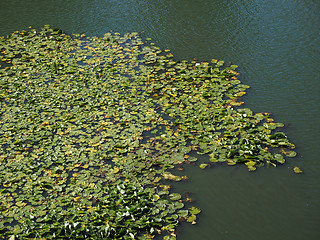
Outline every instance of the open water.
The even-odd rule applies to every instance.
[[[261,168],[250,174],[244,166],[229,167],[221,166],[203,170],[195,166],[187,166],[182,173],[191,177],[188,182],[174,184],[175,190],[182,193],[191,191],[191,196],[196,200],[195,204],[202,209],[197,225],[182,224],[178,233],[178,239],[185,240],[201,239],[236,240],[301,240],[320,240],[320,129],[320,73],[319,69],[320,45],[320,0],[200,0],[91,0],[0,0],[0,36],[19,30],[26,29],[30,26],[40,28],[47,24],[60,28],[70,33],[84,33],[91,36],[101,36],[106,32],[112,30],[122,33],[131,32],[142,32],[143,37],[151,37],[158,47],[171,49],[177,60],[196,58],[202,60],[219,59],[238,65],[242,81],[252,87],[244,99],[247,106],[256,112],[271,112],[276,121],[288,124],[286,131],[291,141],[296,144],[299,155],[279,168]],[[299,166],[304,172],[301,176],[292,172],[292,166]]]

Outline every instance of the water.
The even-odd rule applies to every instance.
[[[85,33],[91,36],[101,36],[107,31],[112,30],[122,33],[133,31],[142,33],[143,37],[151,37],[158,47],[171,49],[177,60],[196,58],[202,60],[219,59],[239,65],[242,81],[252,87],[245,98],[246,106],[257,112],[272,112],[275,120],[290,124],[286,130],[292,142],[296,143],[299,156],[279,168],[264,168],[252,173],[247,172],[244,166],[229,167],[221,166],[203,170],[194,166],[187,166],[182,173],[191,177],[188,182],[174,184],[175,190],[181,192],[191,192],[196,204],[203,210],[197,225],[184,224],[179,228],[178,239],[189,240],[194,239],[281,240],[320,239],[320,231],[318,225],[320,218],[320,165],[318,161],[320,154],[320,139],[319,135],[320,115],[320,74],[319,69],[320,45],[320,2],[316,0],[280,0],[276,1],[254,0],[205,0],[201,1],[183,0],[148,0],[144,1],[132,0],[98,0],[94,1],[72,0],[45,1],[41,0],[1,0],[0,9],[0,34],[3,35],[32,26],[38,28],[46,24],[63,29],[71,33]],[[303,175],[292,174],[292,167],[298,165],[305,171]]]

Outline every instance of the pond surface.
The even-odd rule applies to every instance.
[[[254,172],[248,172],[245,166],[220,166],[204,170],[196,166],[186,166],[183,174],[190,177],[190,181],[174,184],[175,191],[192,193],[192,198],[196,199],[196,205],[203,210],[197,225],[182,224],[179,230],[178,239],[188,240],[199,239],[278,240],[319,239],[320,235],[318,224],[320,220],[320,166],[319,162],[320,150],[320,106],[320,74],[319,69],[320,45],[320,2],[315,0],[280,0],[276,1],[248,0],[231,1],[227,0],[205,0],[201,1],[183,0],[142,1],[134,0],[98,0],[94,1],[72,0],[67,1],[19,0],[2,0],[0,10],[0,35],[5,35],[17,30],[27,29],[29,25],[39,29],[46,24],[60,28],[70,33],[84,33],[91,36],[101,36],[106,32],[112,30],[122,33],[131,32],[142,32],[143,37],[151,37],[157,46],[170,49],[177,60],[196,58],[200,60],[216,59],[228,61],[239,66],[242,81],[252,87],[244,99],[247,107],[256,112],[271,112],[276,121],[288,124],[286,131],[291,141],[296,144],[299,156],[290,160],[280,168],[261,168]],[[292,166],[298,166],[305,172],[301,176],[292,172]]]

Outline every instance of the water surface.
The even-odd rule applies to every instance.
[[[201,1],[183,0],[125,0],[97,0],[93,1],[73,0],[57,0],[53,1],[35,0],[1,0],[0,11],[0,36],[32,26],[38,28],[46,24],[63,29],[70,33],[85,33],[91,36],[101,36],[106,32],[112,30],[122,33],[134,31],[141,32],[143,37],[151,37],[158,47],[171,49],[177,60],[197,58],[201,60],[220,59],[238,65],[242,81],[251,86],[245,99],[245,106],[256,112],[271,112],[276,120],[288,124],[287,132],[292,142],[296,144],[300,156],[277,168],[263,168],[253,173],[248,173],[244,166],[229,167],[221,166],[203,170],[195,166],[187,166],[182,173],[191,177],[188,182],[174,184],[175,190],[181,192],[189,191],[202,211],[197,225],[183,224],[179,229],[178,239],[188,240],[198,239],[277,240],[320,239],[320,231],[318,227],[320,208],[320,165],[318,160],[320,155],[320,139],[319,135],[320,115],[320,79],[319,64],[320,2],[315,0],[280,0],[276,1],[254,0],[205,0]],[[292,174],[292,167],[298,165],[305,171],[303,175]]]

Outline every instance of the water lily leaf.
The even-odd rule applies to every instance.
[[[27,205],[27,203],[20,201],[19,201],[15,203],[18,207],[23,207]]]
[[[286,161],[285,160],[281,154],[275,154],[275,156],[274,156],[276,161],[277,161],[282,164]]]
[[[200,168],[203,169],[207,167],[209,165],[204,163],[202,164],[200,164]]]
[[[230,68],[234,70],[235,69],[239,67],[236,65],[231,65]]]
[[[161,195],[165,195],[169,194],[169,191],[167,190],[161,190],[163,191],[159,191],[158,193],[159,197]]]
[[[175,202],[175,207],[176,209],[180,209],[184,207],[184,203],[180,202]]]
[[[298,174],[300,173],[304,173],[303,172],[299,167],[295,166],[293,169],[294,172]]]
[[[181,195],[177,193],[171,193],[169,196],[171,200],[177,200],[181,199]]]
[[[284,124],[282,123],[275,123],[276,127],[280,127],[278,128],[284,127]]]
[[[156,201],[160,199],[160,196],[155,194],[153,196],[154,201]]]
[[[167,179],[177,181],[181,181],[181,177],[179,176],[173,175],[172,173],[166,172],[164,173],[163,174],[164,178]]]
[[[210,154],[210,159],[208,159],[212,162],[219,162],[219,160],[216,156],[216,154]]]
[[[196,215],[192,214],[191,216],[187,218],[187,222],[193,222],[197,219]]]
[[[247,166],[249,171],[255,171],[256,170],[255,163],[254,161],[249,161],[245,163]]]
[[[165,236],[164,235],[163,240],[176,240],[176,237],[174,236]]]
[[[153,182],[155,183],[159,182],[162,178],[160,177],[156,177]]]
[[[194,162],[198,160],[196,157],[189,157],[188,160],[190,162]]]
[[[117,167],[114,167],[113,172],[113,173],[117,173],[121,170]]]
[[[298,154],[294,151],[288,151],[282,150],[282,153],[286,155],[284,156],[290,157],[294,157]]]
[[[178,213],[179,216],[184,218],[188,216],[189,213],[188,210],[179,210]]]
[[[200,213],[202,211],[200,209],[195,207],[191,207],[190,209],[189,207],[189,211],[191,214],[195,214],[196,215]]]

